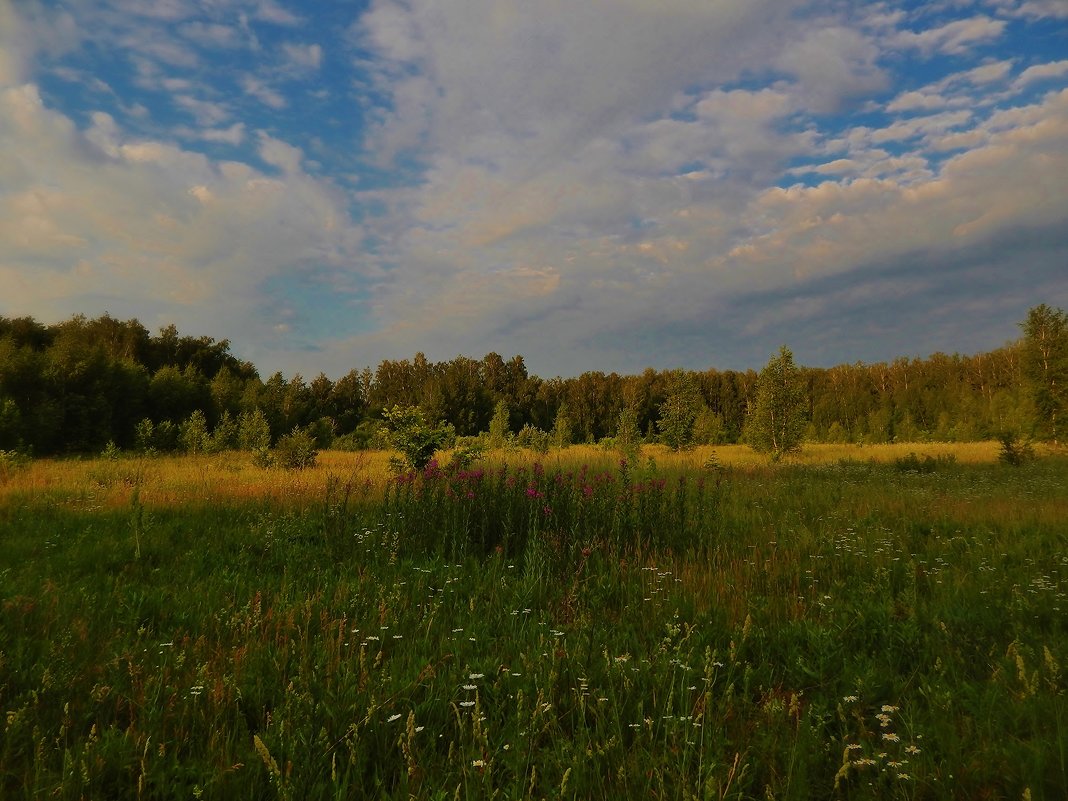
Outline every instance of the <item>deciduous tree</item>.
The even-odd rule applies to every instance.
[[[758,377],[755,399],[747,420],[745,432],[747,443],[758,452],[770,454],[776,459],[800,449],[805,427],[805,391],[798,368],[794,364],[792,352],[784,345],[780,349],[779,354],[770,360]]]

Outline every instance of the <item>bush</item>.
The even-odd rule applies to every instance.
[[[0,481],[4,481],[17,471],[25,468],[31,461],[30,456],[26,453],[14,450],[0,450]]]
[[[202,410],[197,409],[179,426],[179,440],[182,450],[190,454],[200,454],[209,448],[209,435],[206,418]]]
[[[528,448],[538,453],[547,453],[551,443],[551,435],[529,424],[525,424],[515,437],[516,444],[521,447]]]
[[[275,447],[275,462],[278,466],[288,469],[302,469],[315,466],[318,454],[315,438],[306,430],[295,428],[291,433],[280,437]]]
[[[422,411],[415,406],[401,407],[396,405],[382,413],[386,421],[383,427],[383,435],[394,449],[400,451],[409,467],[420,472],[428,465],[436,451],[446,447],[455,440],[455,431],[450,424],[441,422],[431,427],[426,421]]]
[[[998,458],[1000,462],[1013,466],[1019,466],[1035,458],[1033,447],[1030,441],[1022,438],[1017,432],[1005,432],[997,436],[1001,446]]]
[[[238,419],[238,444],[241,449],[254,451],[268,449],[271,443],[271,436],[269,424],[263,411],[258,408],[250,412],[243,412]]]

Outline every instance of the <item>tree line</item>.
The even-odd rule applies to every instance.
[[[647,370],[634,376],[590,371],[576,377],[543,379],[529,373],[520,355],[507,360],[497,354],[432,363],[423,354],[353,370],[338,379],[276,373],[263,380],[254,365],[233,355],[227,340],[181,335],[172,324],[153,335],[138,321],[78,316],[50,326],[29,318],[0,318],[0,450],[20,449],[39,455],[95,452],[107,447],[150,449],[260,447],[298,429],[309,434],[320,447],[360,448],[374,445],[386,411],[416,406],[427,420],[444,422],[457,437],[481,435],[532,445],[617,439],[622,443],[658,441],[673,446],[743,442],[764,410],[757,403],[760,385],[775,379],[767,372],[777,366],[796,413],[791,423],[807,441],[871,443],[926,440],[966,441],[993,438],[1005,432],[1055,441],[1063,434],[1068,378],[1068,320],[1063,310],[1041,305],[1029,311],[1019,339],[991,352],[969,355],[936,353],[926,358],[901,357],[890,362],[844,364],[829,368],[794,367],[785,347],[764,370]]]

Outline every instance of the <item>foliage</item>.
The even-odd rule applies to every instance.
[[[229,410],[224,410],[212,431],[207,449],[215,453],[236,448],[239,440],[239,427],[238,422],[231,414]]]
[[[760,374],[752,409],[747,419],[745,433],[747,443],[759,453],[770,454],[775,460],[800,449],[805,428],[805,392],[800,372],[794,364],[792,352],[784,345],[780,349],[779,354],[771,359]]]
[[[526,423],[516,436],[516,443],[519,447],[528,448],[539,454],[543,454],[549,451],[552,440],[552,435],[548,432],[543,431],[532,425]]]
[[[227,341],[181,335],[172,325],[152,336],[137,320],[120,321],[104,316],[93,321],[80,316],[48,327],[28,318],[0,318],[0,448],[32,448],[36,454],[97,453],[111,439],[120,449],[149,448],[164,452],[177,447],[177,426],[199,410],[214,428],[209,450],[263,448],[295,427],[312,427],[319,447],[360,448],[373,446],[382,410],[397,405],[419,405],[428,419],[449,422],[462,434],[518,432],[529,426],[528,441],[542,447],[533,430],[553,432],[552,443],[558,447],[617,436],[621,409],[631,406],[648,443],[662,433],[671,447],[739,442],[758,389],[758,374],[753,370],[646,371],[628,376],[592,371],[568,378],[541,379],[528,373],[520,355],[507,360],[492,352],[480,360],[463,357],[435,364],[419,353],[413,360],[383,361],[377,369],[352,370],[336,382],[321,374],[310,381],[277,373],[262,381],[253,366],[231,355]],[[1064,312],[1041,305],[1030,311],[1019,341],[991,352],[969,355],[935,353],[924,359],[901,358],[885,363],[839,365],[826,369],[800,368],[809,416],[805,438],[815,441],[885,442],[983,440],[1009,429],[1048,439],[1063,438],[1068,368]],[[229,422],[258,411],[266,422],[267,442],[257,433],[255,444],[233,440]],[[674,408],[680,384],[692,384],[701,398]],[[137,426],[146,419],[164,426],[154,445]],[[509,420],[492,423],[496,404],[507,404]]]
[[[446,447],[455,439],[455,432],[450,424],[440,422],[433,426],[428,424],[421,409],[415,406],[403,407],[397,405],[383,412],[384,423],[383,434],[393,448],[401,452],[406,463],[411,469],[419,471],[424,469],[437,451]]]
[[[556,415],[550,437],[553,446],[559,449],[565,448],[573,443],[573,432],[571,419],[569,415],[569,409],[566,403],[562,403],[559,407]]]
[[[1000,450],[998,456],[999,461],[1012,466],[1019,466],[1034,459],[1035,455],[1031,442],[1023,438],[1016,432],[1004,432],[999,436]]]
[[[694,423],[703,403],[700,393],[691,373],[683,370],[675,370],[670,375],[668,381],[667,396],[661,406],[657,424],[661,441],[673,450],[678,451],[691,447],[693,443],[693,431]]]
[[[637,409],[632,405],[623,406],[619,414],[613,446],[620,451],[624,458],[631,462],[635,462],[640,454],[642,438],[638,423]]]
[[[262,451],[270,447],[271,441],[271,434],[269,424],[263,411],[257,408],[251,411],[243,412],[238,419],[238,445],[242,450]]]
[[[27,453],[17,450],[4,450],[0,449],[0,482],[4,481],[17,471],[25,469],[31,463],[31,458]]]
[[[180,446],[186,453],[193,454],[202,453],[208,449],[210,442],[210,437],[205,415],[200,409],[196,409],[179,426],[179,440]]]
[[[490,448],[498,449],[503,447],[510,441],[512,434],[510,427],[510,411],[507,401],[501,400],[495,405],[494,413],[489,425],[487,444]]]
[[[307,430],[295,429],[293,431],[279,438],[274,449],[274,463],[285,469],[304,469],[315,465],[318,454],[315,438]]]
[[[1028,381],[1044,434],[1054,441],[1058,441],[1058,428],[1068,407],[1068,315],[1063,311],[1042,304],[1029,311],[1027,318],[1021,325],[1024,332],[1022,359],[1024,375]]]

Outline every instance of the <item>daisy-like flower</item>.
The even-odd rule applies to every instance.
[[[842,698],[844,703],[855,703],[859,700],[858,696],[854,695],[849,695]]]
[[[472,673],[467,677],[471,680],[475,680],[484,678],[484,673]]]
[[[899,711],[899,707],[890,705],[882,705],[881,711],[885,713],[894,713]]]
[[[909,746],[905,748],[905,751],[910,754],[919,754],[922,750],[913,745],[909,745]]]
[[[387,723],[390,723],[395,721],[401,718],[401,714],[398,713],[393,715],[388,718]]]
[[[893,742],[900,742],[900,738],[897,734],[890,732],[884,732],[881,736],[884,741]]]
[[[472,767],[480,768],[484,768],[486,763],[483,759],[476,759],[472,761]]]
[[[463,701],[458,704],[462,707],[471,707],[475,705],[475,701]]]

